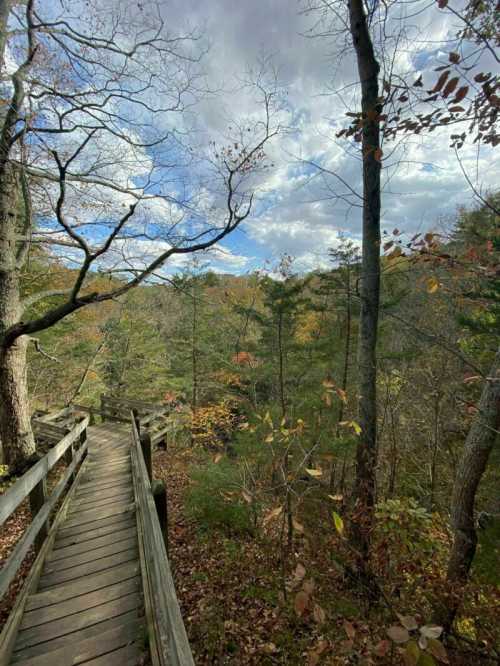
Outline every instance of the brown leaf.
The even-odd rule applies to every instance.
[[[311,579],[306,580],[303,585],[303,590],[309,595],[313,593],[314,589],[314,581]]]
[[[383,657],[387,654],[389,650],[391,645],[389,641],[385,639],[383,640],[382,640],[375,646],[374,651],[375,656],[382,657]]]
[[[295,519],[293,519],[292,522],[293,527],[296,532],[300,534],[303,534],[304,532],[304,526],[299,522]]]
[[[436,639],[432,639],[428,639],[427,651],[432,655],[439,661],[445,664],[450,664],[446,649],[442,643]]]
[[[399,644],[407,642],[409,640],[410,636],[407,630],[403,626],[394,625],[387,630],[387,634],[395,643]]]
[[[459,81],[459,77],[455,77],[451,79],[450,79],[446,85],[442,93],[443,97],[446,97],[454,91]]]
[[[265,525],[269,522],[275,518],[276,518],[282,513],[283,507],[281,506],[275,509],[271,510],[263,520],[263,525]]]
[[[418,628],[418,624],[416,619],[412,616],[405,616],[398,613],[397,615],[403,627],[410,631],[415,630]]]
[[[458,53],[454,52],[450,52],[449,55],[449,61],[456,64],[457,63],[460,61],[460,56]]]
[[[309,604],[310,597],[307,593],[303,591],[299,591],[295,597],[294,606],[295,611],[298,617],[301,617],[306,610]]]
[[[294,572],[294,577],[299,581],[303,580],[306,574],[306,570],[304,566],[300,563],[298,563],[296,568]]]
[[[455,97],[453,101],[454,104],[457,104],[463,100],[466,96],[469,90],[469,86],[462,86],[457,92]]]
[[[351,641],[353,640],[356,634],[356,632],[355,628],[351,622],[345,621],[343,622],[344,629],[348,637]]]
[[[435,93],[439,91],[443,86],[448,78],[450,72],[449,70],[445,70],[440,76],[433,89],[432,88],[432,93]]]
[[[313,616],[315,621],[320,625],[324,623],[326,619],[326,615],[324,610],[316,602],[314,605],[313,612]]]

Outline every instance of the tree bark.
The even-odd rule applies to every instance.
[[[355,497],[356,503],[352,525],[352,541],[362,560],[368,559],[374,516],[375,488],[377,457],[377,422],[376,383],[377,367],[376,352],[378,325],[380,279],[380,133],[380,105],[378,79],[380,67],[375,55],[362,0],[349,0],[350,28],[356,55],[362,94],[362,113],[363,199],[363,226],[362,271],[360,287],[361,306],[358,359],[360,396],[359,401],[359,424],[361,428],[360,440],[357,449],[356,464]]]
[[[26,350],[29,339],[25,336],[21,336],[11,345],[4,345],[4,334],[7,329],[21,319],[21,308],[19,273],[16,242],[18,203],[17,197],[18,185],[14,171],[4,164],[0,176],[0,436],[3,448],[4,461],[12,471],[22,468],[26,462],[35,452],[35,442],[31,427],[26,372]]]
[[[466,439],[462,455],[456,474],[452,498],[451,521],[454,533],[454,540],[448,565],[447,578],[452,595],[439,601],[437,612],[437,619],[444,627],[448,631],[452,624],[460,603],[462,590],[467,580],[476,550],[477,540],[474,517],[474,507],[477,490],[487,465],[489,457],[500,430],[500,348],[499,348],[483,388],[477,411]]]

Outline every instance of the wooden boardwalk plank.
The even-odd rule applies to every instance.
[[[103,500],[126,492],[130,488],[132,491],[134,486],[130,487],[127,482],[121,485],[113,486],[109,488],[100,489],[97,491],[96,489],[81,493],[76,493],[73,502],[79,504],[91,501],[97,497]]]
[[[133,497],[133,488],[124,488],[121,493],[115,495],[110,497],[102,498],[98,496],[92,499],[88,499],[85,501],[73,501],[68,514],[69,515],[89,510],[96,510],[100,507],[102,507],[124,500],[132,501]],[[99,511],[95,512],[99,514]]]
[[[100,527],[95,527],[95,523],[91,523],[89,527],[78,531],[72,530],[68,530],[69,533],[63,534],[56,538],[54,546],[54,551],[61,548],[81,543],[110,534],[116,531],[120,531],[131,526],[136,526],[135,516],[128,514],[115,520],[109,521]]]
[[[47,564],[42,574],[44,576],[53,573],[65,571],[66,569],[73,568],[88,562],[97,561],[103,558],[114,555],[123,551],[137,547],[137,535],[132,535],[120,540],[116,540],[111,543],[105,545],[94,549],[87,549],[82,552],[57,560],[50,560]]]
[[[129,426],[106,423],[88,428],[88,459],[63,522],[58,529],[52,549],[47,555],[36,592],[27,598],[10,663],[20,666],[114,666],[139,665],[144,659],[145,631],[141,568],[139,558],[136,510],[131,467],[129,433]]]
[[[13,663],[20,659],[37,656],[66,646],[71,643],[75,644],[86,639],[92,639],[92,640],[109,630],[127,625],[130,630],[130,636],[134,635],[135,628],[140,621],[137,610],[134,610],[106,620],[98,624],[95,624],[65,636],[23,649],[15,649],[13,657]]]
[[[96,573],[103,571],[108,570],[117,565],[136,560],[138,557],[138,549],[135,547],[91,562],[67,569],[63,571],[51,573],[41,576],[39,586],[41,590],[56,586],[69,581],[78,579]]]
[[[87,524],[97,522],[105,519],[123,515],[129,513],[135,513],[135,506],[134,502],[123,502],[121,503],[117,503],[105,508],[96,515],[95,511],[82,512],[81,514],[77,514],[69,520],[65,521],[64,525],[64,529],[81,526]],[[60,532],[64,532],[63,528]]]
[[[111,653],[130,646],[130,644],[142,630],[142,626],[134,622],[122,625],[104,632],[98,636],[67,645],[53,651],[14,662],[20,666],[56,666],[60,664],[67,666],[77,666],[103,656],[107,657]],[[123,653],[121,653],[122,665],[139,663],[136,661],[123,660]]]
[[[103,546],[106,546],[116,542],[120,542],[124,539],[131,538],[137,535],[136,526],[128,526],[123,529],[116,529],[114,526],[111,532],[105,535],[92,538],[82,542],[69,545],[55,549],[48,555],[47,562],[52,562],[88,551],[92,551]]]
[[[25,613],[20,628],[25,629],[41,625],[62,618],[68,617],[85,609],[89,609],[120,598],[135,592],[140,592],[141,586],[141,580],[140,576],[136,576],[100,589],[96,591],[74,597],[65,601],[58,602],[44,608],[39,608]]]
[[[140,572],[140,565],[137,561],[132,561],[89,577],[48,590],[37,593],[29,597],[26,607],[27,611],[39,609],[95,591],[128,579],[136,577]]]
[[[88,482],[84,484],[80,484],[78,491],[75,494],[75,496],[80,497],[84,495],[92,495],[98,492],[105,491],[124,486],[129,484],[129,478],[124,478],[124,479],[114,482],[102,484]]]

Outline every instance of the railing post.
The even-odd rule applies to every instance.
[[[33,488],[29,495],[30,509],[31,513],[33,519],[48,499],[46,477],[44,477]],[[43,524],[36,537],[34,543],[36,554],[40,551],[44,541],[48,534],[50,527],[49,519]]]
[[[140,434],[140,441],[146,467],[150,483],[152,482],[152,447],[151,436],[148,432],[144,432],[146,433]]]
[[[141,426],[140,422],[139,415],[137,408],[133,408],[132,411],[134,422],[139,436],[140,438],[141,430]]]
[[[159,522],[163,537],[167,554],[169,554],[168,535],[168,517],[167,494],[165,483],[161,480],[153,480],[151,487]]]

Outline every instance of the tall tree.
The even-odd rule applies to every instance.
[[[377,397],[376,393],[377,365],[376,355],[380,290],[380,245],[381,171],[380,120],[381,108],[378,79],[380,68],[375,53],[362,0],[349,0],[349,14],[351,35],[356,54],[361,93],[362,135],[361,145],[363,165],[363,236],[360,293],[361,303],[359,333],[358,359],[359,371],[359,422],[361,433],[357,451],[357,464],[355,486],[356,505],[352,529],[354,543],[362,558],[367,559],[374,519],[374,513],[377,455]]]
[[[451,593],[438,609],[438,621],[449,631],[461,600],[463,587],[467,580],[477,547],[477,537],[474,512],[477,489],[484,473],[492,450],[500,432],[500,347],[485,381],[475,417],[467,436],[456,474],[452,497],[451,520],[454,533],[454,538],[448,566],[447,577]]]
[[[193,147],[187,146],[177,126],[186,121],[184,110],[196,102],[202,85],[198,63],[203,54],[198,31],[176,36],[167,31],[160,5],[153,2],[110,7],[99,0],[92,0],[81,13],[65,5],[61,14],[54,14],[52,4],[29,0],[23,5],[2,4],[0,11],[2,26],[2,77],[9,82],[3,91],[5,115],[0,118],[0,433],[7,463],[15,467],[34,452],[26,382],[26,350],[30,337],[90,303],[98,303],[116,298],[151,277],[173,256],[199,251],[217,244],[249,215],[252,207],[251,176],[264,163],[264,145],[278,131],[273,119],[277,91],[267,89],[263,74],[257,82],[265,115],[237,132],[239,150],[219,148],[215,159],[205,160],[203,168],[215,167],[206,180],[213,182],[215,206],[207,207],[206,191],[198,199],[195,184],[185,184],[195,164]],[[45,243],[76,269],[69,289],[37,293],[23,299],[19,277],[30,248],[36,243]],[[93,283],[97,271],[120,277],[120,284],[98,289]],[[30,308],[37,302],[47,302],[45,310],[32,315]],[[44,223],[35,225],[33,209]],[[189,198],[176,193],[190,191]]]

